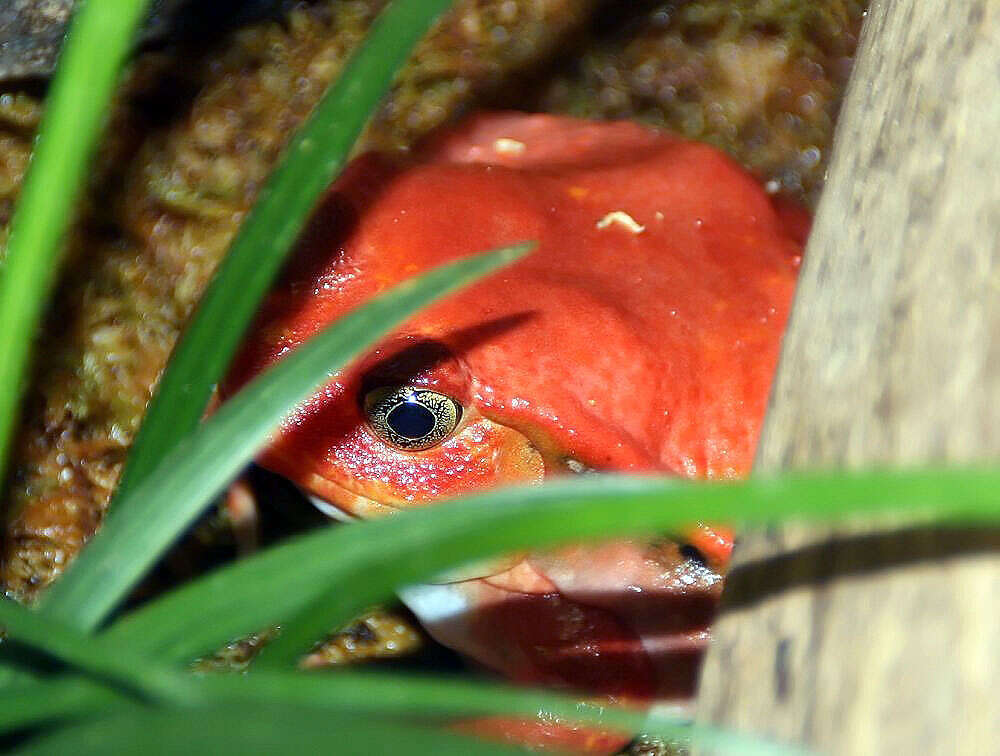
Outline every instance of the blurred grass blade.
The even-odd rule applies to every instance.
[[[138,710],[117,714],[91,722],[62,728],[50,735],[34,739],[11,753],[80,756],[179,754],[187,756],[223,756],[230,754],[272,756],[276,754],[340,754],[344,756],[371,756],[375,754],[434,754],[438,756],[495,756],[524,753],[524,751],[418,726],[407,726],[376,720],[332,714],[316,707],[248,704],[238,708],[226,705],[198,708]]]
[[[570,530],[578,530],[581,538],[596,538],[610,534],[654,533],[677,528],[699,521],[744,523],[756,519],[761,513],[796,505],[796,492],[792,489],[780,497],[765,494],[764,501],[755,501],[753,485],[723,485],[720,481],[703,484],[683,484],[684,496],[674,493],[668,496],[638,489],[623,497],[578,497],[579,507],[573,507],[573,496],[557,500],[542,500],[542,506],[532,508],[529,518],[506,519],[493,525],[541,545],[567,541]],[[356,600],[355,592],[367,593],[368,587],[380,583],[379,575],[365,580],[365,569],[388,574],[405,567],[401,564],[386,565],[381,571],[377,557],[370,555],[363,560],[367,566],[341,577],[296,614],[285,618],[279,638],[265,647],[256,663],[257,667],[286,668],[292,664],[332,627],[347,621],[370,603]],[[457,540],[428,546],[437,554],[450,553],[450,565],[456,565],[473,557],[468,540],[479,540],[482,553],[498,553],[510,549],[497,543],[499,536],[478,530]],[[846,485],[831,482],[825,492],[817,491],[834,507],[841,506],[840,493]],[[492,511],[506,507],[498,496],[472,514],[485,514],[488,521],[496,519]],[[393,588],[382,583],[378,591],[378,600],[382,600]],[[871,487],[867,495],[874,499],[886,494]],[[417,555],[410,553],[405,569],[412,569]],[[739,504],[727,505],[724,500],[739,496],[742,488]],[[1000,502],[999,489],[989,494],[994,502]],[[899,511],[907,511],[908,501],[898,501]],[[808,497],[800,503],[803,515],[810,502]],[[452,514],[460,520],[465,512],[458,510]],[[755,505],[756,512],[746,512],[745,507]],[[1000,484],[1000,470],[992,479]],[[336,590],[340,586],[350,586],[350,591]],[[384,547],[392,553],[391,540]],[[411,521],[410,529],[418,525]]]
[[[215,675],[199,678],[140,655],[104,635],[94,637],[60,625],[44,615],[10,601],[0,601],[0,626],[17,645],[28,647],[114,686],[115,690],[91,686],[90,690],[112,703],[120,699],[122,692],[135,692],[158,701],[184,705],[222,699],[238,702],[270,702],[295,705],[306,704],[366,714],[456,717],[468,715],[514,713],[534,715],[542,710],[578,721],[619,726],[625,731],[635,731],[646,722],[645,714],[586,705],[566,696],[462,681],[428,678],[412,678],[405,675],[304,675],[296,672],[254,676],[250,684],[244,676]],[[52,688],[50,680],[21,684],[16,693],[27,702],[19,719],[18,706],[8,706],[0,720],[16,727],[46,711],[41,691],[49,688],[55,696],[55,712],[68,705],[79,708],[86,704],[74,695],[89,689],[73,676],[63,677],[70,690]],[[659,728],[673,736],[688,733],[689,727],[684,721],[656,719]]]
[[[33,154],[11,225],[6,259],[0,266],[0,467],[0,481],[3,480],[33,342],[50,291],[59,269],[64,239],[97,139],[105,120],[111,96],[136,29],[144,15],[150,0],[88,0],[78,3],[49,93]]]
[[[60,625],[44,615],[9,601],[0,601],[0,625],[12,641],[47,655],[89,675],[90,680],[74,675],[24,684],[11,691],[0,717],[0,734],[49,719],[93,713],[95,700],[113,714],[147,699],[155,703],[187,706],[225,704],[236,711],[251,706],[307,706],[338,715],[349,714],[384,718],[393,717],[426,722],[428,718],[451,720],[485,716],[517,716],[533,721],[540,718],[610,730],[629,736],[641,732],[670,739],[696,738],[699,743],[716,747],[738,746],[739,752],[775,755],[794,751],[753,737],[695,725],[683,719],[621,707],[582,702],[568,695],[463,680],[394,674],[267,672],[247,676],[213,675],[198,677],[136,654],[134,649],[105,634],[95,637]]]
[[[127,496],[64,575],[42,598],[41,605],[54,617],[74,627],[89,629],[97,626],[222,488],[248,463],[286,412],[351,360],[422,307],[436,299],[519,258],[534,246],[527,243],[460,259],[405,282],[344,317],[250,383],[197,430],[182,440]]]
[[[306,535],[198,579],[118,621],[105,634],[117,643],[180,662],[211,650],[229,640],[274,624],[284,624],[286,652],[295,654],[372,603],[385,598],[396,587],[428,577],[456,564],[501,552],[584,538],[658,532],[699,520],[740,525],[769,523],[794,518],[834,520],[857,514],[897,514],[908,518],[971,519],[994,522],[1000,512],[1000,470],[994,469],[907,472],[827,473],[770,479],[755,478],[743,483],[693,483],[684,481],[603,476],[591,479],[556,481],[541,487],[496,491],[386,519],[335,527]],[[287,623],[308,606],[319,610],[319,615]]]
[[[195,428],[202,416],[215,384],[221,379],[251,319],[320,195],[340,172],[360,132],[411,51],[437,16],[451,4],[449,0],[393,0],[375,21],[367,37],[289,145],[285,155],[267,183],[215,275],[170,360],[127,461],[112,510],[182,437]]]
[[[118,690],[138,694],[144,698],[166,701],[198,701],[192,681],[162,666],[147,663],[145,659],[131,654],[128,649],[114,648],[103,642],[93,642],[79,631],[64,626],[39,612],[27,609],[13,600],[0,599],[0,625],[9,637],[102,680],[111,681]]]
[[[66,677],[20,685],[4,691],[4,706],[0,707],[0,735],[56,720],[85,717],[90,718],[99,713],[106,714],[119,708],[137,705],[127,696],[92,680],[76,676]]]
[[[686,719],[617,706],[585,702],[564,694],[449,678],[425,677],[411,674],[336,672],[327,673],[254,673],[242,676],[224,675],[208,677],[203,681],[216,700],[228,700],[236,708],[244,702],[312,705],[370,716],[403,717],[422,722],[432,718],[448,720],[498,716],[523,718],[528,721],[560,719],[570,723],[620,732],[630,737],[640,733],[680,741],[692,740],[717,752],[785,756],[805,753],[800,749],[772,742],[754,736],[691,723]]]
[[[622,707],[580,701],[568,695],[460,679],[388,673],[363,673],[339,671],[332,673],[256,673],[252,675],[214,675],[191,679],[199,698],[240,711],[248,706],[310,707],[335,716],[351,715],[400,721],[441,722],[496,716],[564,721],[569,724],[622,733],[627,737],[640,733],[675,741],[692,741],[720,752],[780,756],[805,753],[801,750],[768,741],[754,736],[691,723],[686,719]],[[93,717],[99,706],[111,714],[136,704],[91,680],[69,675],[21,688],[0,715],[0,734],[55,718]]]
[[[689,739],[692,729],[691,724],[679,718],[648,717],[642,711],[582,702],[567,695],[453,678],[422,676],[412,674],[351,672],[344,669],[324,672],[255,673],[248,675],[215,675],[204,678],[203,683],[217,701],[229,701],[234,707],[246,702],[263,704],[269,702],[291,705],[310,705],[367,716],[406,717],[416,721],[468,719],[472,717],[516,715],[534,720],[540,717],[564,719],[577,724],[587,724],[618,731],[631,737],[649,722],[661,734],[680,739]]]

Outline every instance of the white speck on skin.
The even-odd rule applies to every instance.
[[[499,138],[494,141],[493,146],[494,151],[500,154],[512,154],[516,155],[524,152],[526,148],[525,143],[509,138]]]
[[[664,216],[663,212],[659,211],[656,211],[654,217],[655,217],[657,221],[663,221],[665,216]]]
[[[621,210],[617,210],[609,213],[596,223],[596,228],[600,230],[604,230],[613,224],[617,224],[622,226],[631,233],[635,234],[639,234],[645,231],[645,226],[641,225],[631,216],[627,213]]]

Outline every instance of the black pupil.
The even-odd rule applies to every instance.
[[[413,400],[409,400],[399,404],[391,410],[386,417],[386,422],[393,431],[403,437],[415,440],[423,438],[429,434],[435,428],[435,416],[430,410]]]

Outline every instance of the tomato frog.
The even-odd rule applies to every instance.
[[[351,163],[323,201],[277,288],[270,294],[223,390],[229,393],[344,314],[405,279],[464,255],[525,240],[537,240],[537,250],[512,266],[426,309],[290,413],[259,461],[302,487],[325,512],[340,519],[377,517],[474,491],[512,484],[540,484],[551,477],[599,472],[662,473],[695,479],[731,479],[746,475],[752,461],[809,220],[804,211],[773,201],[750,175],[714,148],[626,122],[597,123],[547,115],[495,113],[473,116],[399,161],[369,153]],[[516,555],[455,576],[453,581],[405,588],[402,597],[438,641],[515,680],[559,685],[594,694],[666,699],[690,695],[731,545],[725,531],[698,525],[684,539],[626,540]]]

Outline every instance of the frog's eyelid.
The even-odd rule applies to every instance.
[[[369,414],[374,405],[383,400],[389,395],[406,387],[400,386],[396,387],[390,386],[383,386],[371,390],[366,393],[363,399],[363,405],[366,414]]]

